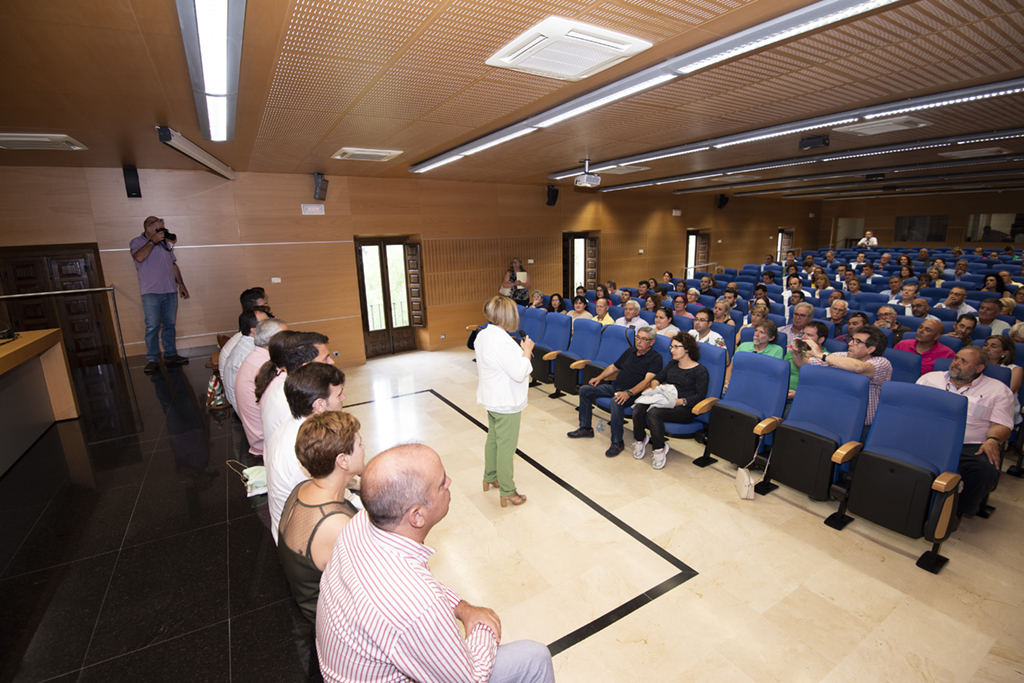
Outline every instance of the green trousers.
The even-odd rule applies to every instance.
[[[517,446],[520,427],[521,413],[505,414],[488,411],[488,434],[485,447],[485,470],[483,480],[487,482],[499,481],[501,496],[509,496],[517,492],[513,479],[513,459]]]

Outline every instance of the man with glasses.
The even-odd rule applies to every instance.
[[[809,303],[804,302],[798,304],[793,308],[791,324],[785,326],[780,329],[778,333],[787,335],[787,338],[792,339],[801,335],[804,328],[813,318],[814,307]]]
[[[977,314],[977,309],[965,303],[967,291],[963,286],[955,286],[951,288],[950,293],[945,301],[936,305],[936,308],[943,308],[956,311],[957,315],[961,316],[968,313]]]
[[[894,344],[902,340],[905,333],[910,332],[912,329],[899,323],[896,311],[893,307],[887,305],[879,308],[876,314],[876,327],[892,330],[893,340]]]
[[[688,333],[699,342],[711,344],[724,348],[726,347],[723,337],[718,333],[711,329],[713,317],[713,313],[706,308],[699,311],[694,315],[693,328]]]
[[[870,381],[868,399],[868,406],[861,438],[862,443],[869,432],[879,401],[881,385],[892,378],[892,367],[890,361],[882,356],[889,343],[883,333],[870,325],[857,331],[848,342],[848,351],[824,354],[819,344],[808,336],[802,338],[808,350],[803,353],[794,353],[794,361],[799,368],[808,363],[815,365],[825,365],[857,373],[868,377]]]
[[[130,242],[130,250],[137,270],[145,322],[145,334],[147,363],[144,369],[145,374],[154,374],[159,371],[160,353],[160,340],[163,344],[164,362],[169,368],[188,364],[188,359],[177,354],[175,338],[175,328],[178,294],[185,300],[190,296],[185,286],[173,252],[174,240],[164,227],[163,219],[150,215],[144,221],[144,233]]]
[[[624,409],[628,408],[663,368],[662,355],[652,349],[657,335],[653,327],[645,326],[637,330],[635,336],[635,348],[626,350],[613,364],[608,366],[596,377],[580,388],[579,397],[579,428],[566,434],[570,438],[593,438],[592,418],[593,404],[597,398],[606,397],[611,398],[609,423],[611,432],[611,444],[604,454],[608,457],[615,457],[624,450]],[[612,383],[601,383],[614,373],[619,373]]]

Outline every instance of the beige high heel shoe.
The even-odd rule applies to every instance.
[[[491,482],[483,481],[483,491],[486,492],[490,490],[490,488],[499,488],[499,482]]]
[[[500,504],[502,508],[507,507],[507,503],[511,503],[515,506],[521,505],[527,501],[527,496],[516,492],[509,496],[504,496],[500,497]]]

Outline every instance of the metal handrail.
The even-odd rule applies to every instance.
[[[107,291],[114,292],[114,286],[111,287],[53,291],[10,295],[0,295],[0,300],[7,299],[26,298],[44,296],[53,296],[71,294],[77,294],[93,292]]]
[[[713,267],[718,266],[718,262],[711,262],[709,263],[701,264],[685,268],[685,270],[691,277],[693,273],[698,270],[702,270],[704,272],[709,272],[713,273],[715,272],[714,268],[707,270],[707,266],[711,266]]]

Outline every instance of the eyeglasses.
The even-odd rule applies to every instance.
[[[863,341],[855,338],[852,338],[848,340],[848,345],[852,346],[859,345],[865,345],[866,347],[866,342]]]
[[[685,348],[682,344],[678,344],[672,343],[674,344],[670,344],[670,348],[673,349],[680,349]]]
[[[652,342],[653,340],[652,338],[645,336],[636,335],[636,341],[638,342],[642,341],[647,342]]]

